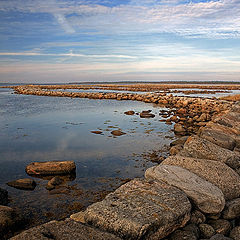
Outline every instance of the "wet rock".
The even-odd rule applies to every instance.
[[[232,150],[235,148],[236,144],[236,143],[235,139],[231,137],[231,135],[223,133],[225,132],[214,130],[215,129],[204,128],[200,133],[200,137],[205,139],[219,146],[227,149]]]
[[[227,237],[222,234],[216,234],[209,239],[210,240],[232,240],[232,238]]]
[[[48,162],[34,162],[30,164],[26,167],[26,170],[27,174],[32,175],[53,175],[70,174],[76,171],[76,166],[74,162],[72,161],[50,161]]]
[[[70,192],[70,190],[66,187],[58,187],[60,188],[55,188],[49,191],[50,196],[51,195],[64,194],[69,194]]]
[[[127,134],[125,133],[120,130],[114,130],[110,132],[112,133],[111,134],[115,136],[119,136]]]
[[[187,141],[188,137],[189,136],[183,136],[174,141],[170,143],[170,146],[180,145],[183,146],[186,141]]]
[[[8,201],[8,192],[5,190],[0,188],[0,205],[7,205]]]
[[[151,179],[155,180],[159,180],[165,182],[170,185],[174,186],[185,192],[189,199],[191,199],[196,206],[204,213],[217,213],[222,211],[224,207],[225,203],[224,195],[220,189],[211,183],[201,178],[195,174],[181,167],[168,165],[161,165],[153,167],[146,170],[145,174],[145,178],[151,180]]]
[[[100,131],[91,131],[91,133],[98,134],[102,134],[104,132]]]
[[[123,185],[114,192],[110,194],[102,201],[89,206],[85,212],[84,218],[86,222],[106,231],[112,232],[125,239],[141,239],[145,238],[154,239],[160,239],[166,236],[178,228],[184,226],[190,217],[190,213],[191,205],[185,194],[176,188],[164,183],[149,181],[139,179],[135,179]]]
[[[194,210],[191,214],[190,222],[197,225],[205,222],[206,220],[206,219],[205,215],[201,212],[197,210]]]
[[[213,227],[211,225],[207,224],[199,224],[199,228],[201,237],[204,238],[211,238],[214,234],[215,236],[215,231]]]
[[[184,155],[187,154],[187,156],[195,158],[208,159],[223,162],[225,163],[234,169],[240,167],[240,158],[238,155],[231,151],[227,149],[221,147],[205,139],[203,139],[197,136],[198,135],[193,135],[188,138],[184,145],[184,152],[180,152],[180,155]]]
[[[234,227],[231,231],[229,237],[233,239],[234,240],[240,240],[240,226],[236,226],[238,227]]]
[[[183,148],[183,146],[179,145],[174,145],[176,146],[172,146],[169,151],[170,155],[175,155],[179,153]]]
[[[49,180],[47,185],[46,188],[48,190],[52,190],[53,189],[57,186],[63,183],[63,179],[57,176],[55,177],[53,177],[50,181]]]
[[[7,183],[7,185],[18,189],[27,190],[34,190],[36,186],[36,182],[32,179],[26,178],[22,179],[20,179],[13,181]]]
[[[240,198],[238,198],[227,202],[225,208],[223,212],[223,214],[222,214],[224,219],[233,219],[239,217],[240,217]]]
[[[123,112],[125,113],[123,114],[130,115],[134,115],[135,113],[136,112],[130,110],[130,111]]]
[[[186,134],[186,130],[183,126],[182,124],[178,123],[177,122],[174,126],[174,133],[177,135],[185,135]]]
[[[175,115],[171,117],[170,120],[174,122],[178,122],[179,120],[177,116]]]
[[[54,239],[71,240],[75,239],[88,240],[119,240],[121,239],[117,237],[110,233],[103,232],[99,230],[82,224],[69,219],[67,219],[63,221],[52,221],[48,223],[32,228],[29,229],[11,238],[11,240],[47,240]]]
[[[208,225],[209,224],[213,227],[216,232],[217,233],[225,235],[227,235],[231,228],[231,225],[229,221],[222,219],[218,219],[216,220],[212,220],[208,221]]]
[[[143,111],[140,113],[140,117],[143,118],[154,118],[155,116],[156,115],[148,112]]]
[[[17,228],[20,221],[20,219],[17,214],[15,210],[11,208],[6,206],[1,206],[0,204],[0,238],[5,234],[16,229]]]
[[[220,189],[221,189],[223,193],[226,200],[229,200],[237,198],[240,196],[240,176],[233,170],[225,164],[221,162],[211,161],[213,160],[200,159],[178,156],[171,156],[164,160],[161,164],[169,165],[173,165],[182,167],[192,172],[215,185]]]

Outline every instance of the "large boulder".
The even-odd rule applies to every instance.
[[[193,157],[193,158],[197,158],[213,160],[226,163],[228,165],[234,169],[239,168],[240,166],[240,156],[235,153],[227,149],[221,147],[205,139],[203,139],[196,135],[193,135],[188,138],[184,145],[183,151],[180,152],[179,155]]]
[[[220,189],[211,183],[201,178],[197,175],[181,167],[168,165],[160,165],[149,168],[145,173],[145,178],[151,180],[151,179],[165,182],[168,184],[176,187],[186,193],[186,194],[202,212],[207,213],[218,213],[222,211],[224,207],[225,203],[224,195]]]
[[[71,240],[75,239],[88,240],[119,240],[121,239],[117,237],[112,234],[104,232],[101,231],[82,224],[69,219],[67,219],[63,221],[52,221],[48,223],[32,228],[29,229],[11,238],[11,240],[47,240],[54,239]]]
[[[0,188],[0,205],[7,205],[8,201],[8,192],[5,190]]]
[[[161,163],[165,165],[170,165],[179,166],[188,170],[192,172],[215,185],[222,190],[223,193],[226,200],[234,199],[240,196],[240,176],[232,169],[225,164],[221,162],[211,161],[213,160],[199,159],[194,158],[179,156],[170,156]]]
[[[157,182],[138,179],[135,179],[123,185],[114,192],[110,194],[102,201],[89,206],[85,212],[84,219],[87,223],[106,231],[111,232],[125,239],[161,239],[169,234],[179,227],[183,227],[190,218],[191,205],[186,195],[178,189],[163,182]]]
[[[50,161],[48,162],[34,162],[30,164],[26,167],[26,170],[27,174],[32,175],[53,175],[70,174],[76,170],[76,166],[74,162],[72,161]]]

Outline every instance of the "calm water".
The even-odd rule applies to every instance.
[[[78,211],[91,203],[100,199],[109,191],[113,190],[129,179],[136,177],[142,177],[146,168],[155,165],[151,161],[151,156],[166,156],[169,143],[174,136],[171,125],[160,122],[161,118],[158,114],[161,109],[155,105],[147,104],[142,102],[106,100],[78,99],[21,95],[13,94],[11,89],[0,89],[0,187],[8,190],[11,201],[9,205],[18,208],[28,218],[32,220],[31,225],[53,219],[68,216],[72,213]],[[66,182],[60,193],[51,194],[44,188],[48,180],[35,178],[38,185],[34,191],[18,190],[7,186],[6,182],[20,178],[30,177],[25,173],[25,166],[34,161],[50,161],[53,160],[74,160],[77,166],[76,177]],[[150,109],[157,115],[154,119],[141,119],[138,115],[130,116],[124,115],[124,111],[133,110],[138,112]],[[119,137],[113,137],[110,131],[121,128],[127,134]],[[94,130],[100,130],[104,133],[100,136],[90,132]]]

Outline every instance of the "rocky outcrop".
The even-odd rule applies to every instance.
[[[7,183],[7,185],[18,189],[29,190],[34,190],[36,186],[36,182],[32,179],[26,178],[22,179],[20,179],[13,181]]]
[[[217,186],[223,193],[226,200],[234,199],[240,197],[240,176],[232,169],[223,163],[205,159],[199,159],[187,157],[179,156],[171,156],[164,160],[161,164],[166,165],[172,165],[181,167],[186,169],[194,173],[209,182]]]
[[[178,228],[184,226],[190,217],[191,205],[184,193],[176,188],[162,182],[157,182],[135,179],[123,185],[114,192],[110,194],[102,201],[94,204],[88,207],[85,213],[84,218],[87,223],[106,231],[112,232],[125,239],[161,239]]]
[[[222,211],[224,207],[225,203],[224,195],[220,189],[211,183],[201,178],[195,174],[181,167],[168,165],[160,165],[155,167],[149,168],[145,173],[145,179],[151,180],[149,179],[166,182],[168,184],[176,187],[185,192],[187,196],[191,199],[198,209],[205,213],[218,213]]]
[[[26,167],[26,173],[30,175],[53,175],[70,174],[76,170],[76,166],[74,162],[72,161],[51,161],[47,162],[34,162],[30,164]]]

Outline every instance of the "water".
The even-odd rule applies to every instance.
[[[174,136],[171,125],[160,122],[161,118],[158,114],[162,108],[155,105],[132,101],[100,100],[22,95],[16,95],[9,89],[0,89],[0,167],[1,171],[0,178],[0,187],[8,190],[10,198],[9,206],[17,208],[30,221],[29,225],[35,225],[52,219],[65,217],[84,208],[93,202],[100,200],[108,193],[130,179],[137,177],[143,177],[145,169],[156,164],[151,161],[151,157],[167,156],[167,147]],[[6,182],[21,178],[29,177],[25,172],[26,165],[35,161],[50,161],[52,160],[74,160],[77,166],[76,175],[66,182],[60,193],[51,194],[45,188],[48,179],[35,179],[38,185],[34,191],[27,191],[15,189],[7,186]],[[150,109],[157,115],[152,119],[141,119],[138,115],[130,116],[125,115],[124,111],[133,110],[137,112]],[[115,138],[110,132],[115,129],[121,129],[127,134]],[[94,130],[100,130],[104,133],[100,136],[90,132]]]

